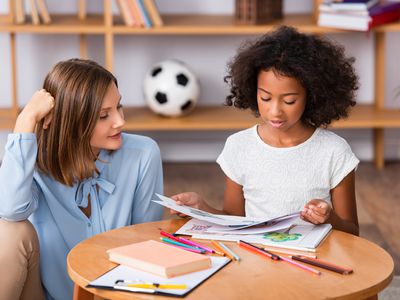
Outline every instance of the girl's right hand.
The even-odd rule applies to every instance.
[[[194,192],[184,192],[186,193],[181,193],[170,197],[175,201],[177,205],[184,205],[198,209],[202,209],[202,208],[204,201],[200,195]],[[170,214],[175,214],[181,217],[186,217],[186,215],[176,211],[172,209],[170,209]]]
[[[47,129],[50,123],[51,117],[51,112],[54,107],[55,103],[54,97],[44,89],[35,92],[30,100],[26,105],[19,115],[13,132],[20,132],[18,133],[27,132],[34,132],[35,127],[38,122],[45,118],[43,126],[44,129]]]

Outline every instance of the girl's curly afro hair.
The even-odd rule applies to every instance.
[[[354,57],[347,58],[343,47],[325,38],[301,33],[291,27],[283,26],[265,35],[254,41],[246,42],[239,50],[237,54],[228,65],[228,75],[223,79],[230,87],[230,93],[226,98],[226,105],[244,109],[250,108],[259,117],[257,102],[257,80],[259,72],[272,70],[280,75],[296,78],[305,89],[306,93],[306,106],[301,120],[315,127],[326,126],[333,120],[347,117],[349,107],[356,105],[355,93],[358,88],[358,78],[353,67]]]

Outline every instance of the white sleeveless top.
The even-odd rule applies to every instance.
[[[305,204],[312,199],[321,199],[331,203],[330,190],[337,186],[350,172],[356,168],[359,162],[346,141],[334,133],[323,129],[318,128],[308,140],[294,147],[280,148],[273,147],[265,143],[259,136],[256,125],[248,129],[236,133],[227,138],[223,151],[216,160],[226,175],[233,181],[242,186],[245,200],[245,214],[250,217],[271,218],[302,210]]]

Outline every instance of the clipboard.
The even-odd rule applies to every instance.
[[[184,297],[192,291],[218,271],[228,264],[231,260],[226,257],[217,257],[211,256],[212,265],[211,268],[171,278],[166,278],[125,266],[119,265],[91,282],[86,287],[91,288],[106,289],[111,290],[131,292],[138,293],[155,294],[167,296]],[[118,286],[116,283],[122,280],[135,280],[143,282],[151,282],[167,284],[185,284],[188,289],[151,289],[135,288]]]

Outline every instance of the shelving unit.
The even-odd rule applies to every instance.
[[[181,15],[164,15],[163,19],[165,26],[145,29],[126,27],[119,16],[112,16],[112,0],[104,0],[104,15],[86,15],[85,1],[79,0],[79,10],[77,15],[52,15],[52,23],[48,25],[16,25],[12,23],[12,15],[0,16],[0,32],[8,33],[10,37],[11,61],[11,78],[12,104],[10,108],[0,110],[0,129],[8,129],[12,128],[19,111],[16,76],[16,34],[24,33],[37,34],[76,34],[80,36],[80,57],[87,57],[87,35],[104,35],[105,66],[112,71],[114,57],[114,36],[121,35],[191,35],[234,35],[261,34],[283,24],[294,26],[304,33],[318,34],[337,33],[344,34],[348,32],[343,30],[319,27],[315,23],[313,15],[289,15],[281,20],[265,25],[234,25],[233,16]],[[375,36],[375,97],[373,105],[358,105],[354,107],[348,119],[332,123],[333,128],[369,128],[374,130],[374,163],[378,169],[382,169],[384,165],[384,128],[400,128],[400,109],[386,109],[384,105],[385,95],[384,89],[385,75],[385,32],[400,32],[400,23],[393,23],[378,27],[372,32]],[[146,108],[125,108],[126,123],[125,130],[166,131],[227,130],[240,130],[251,126],[258,121],[247,111],[240,111],[234,108],[218,106],[198,107],[193,113],[185,117],[168,119],[159,117]],[[13,1],[9,0],[10,6]]]

